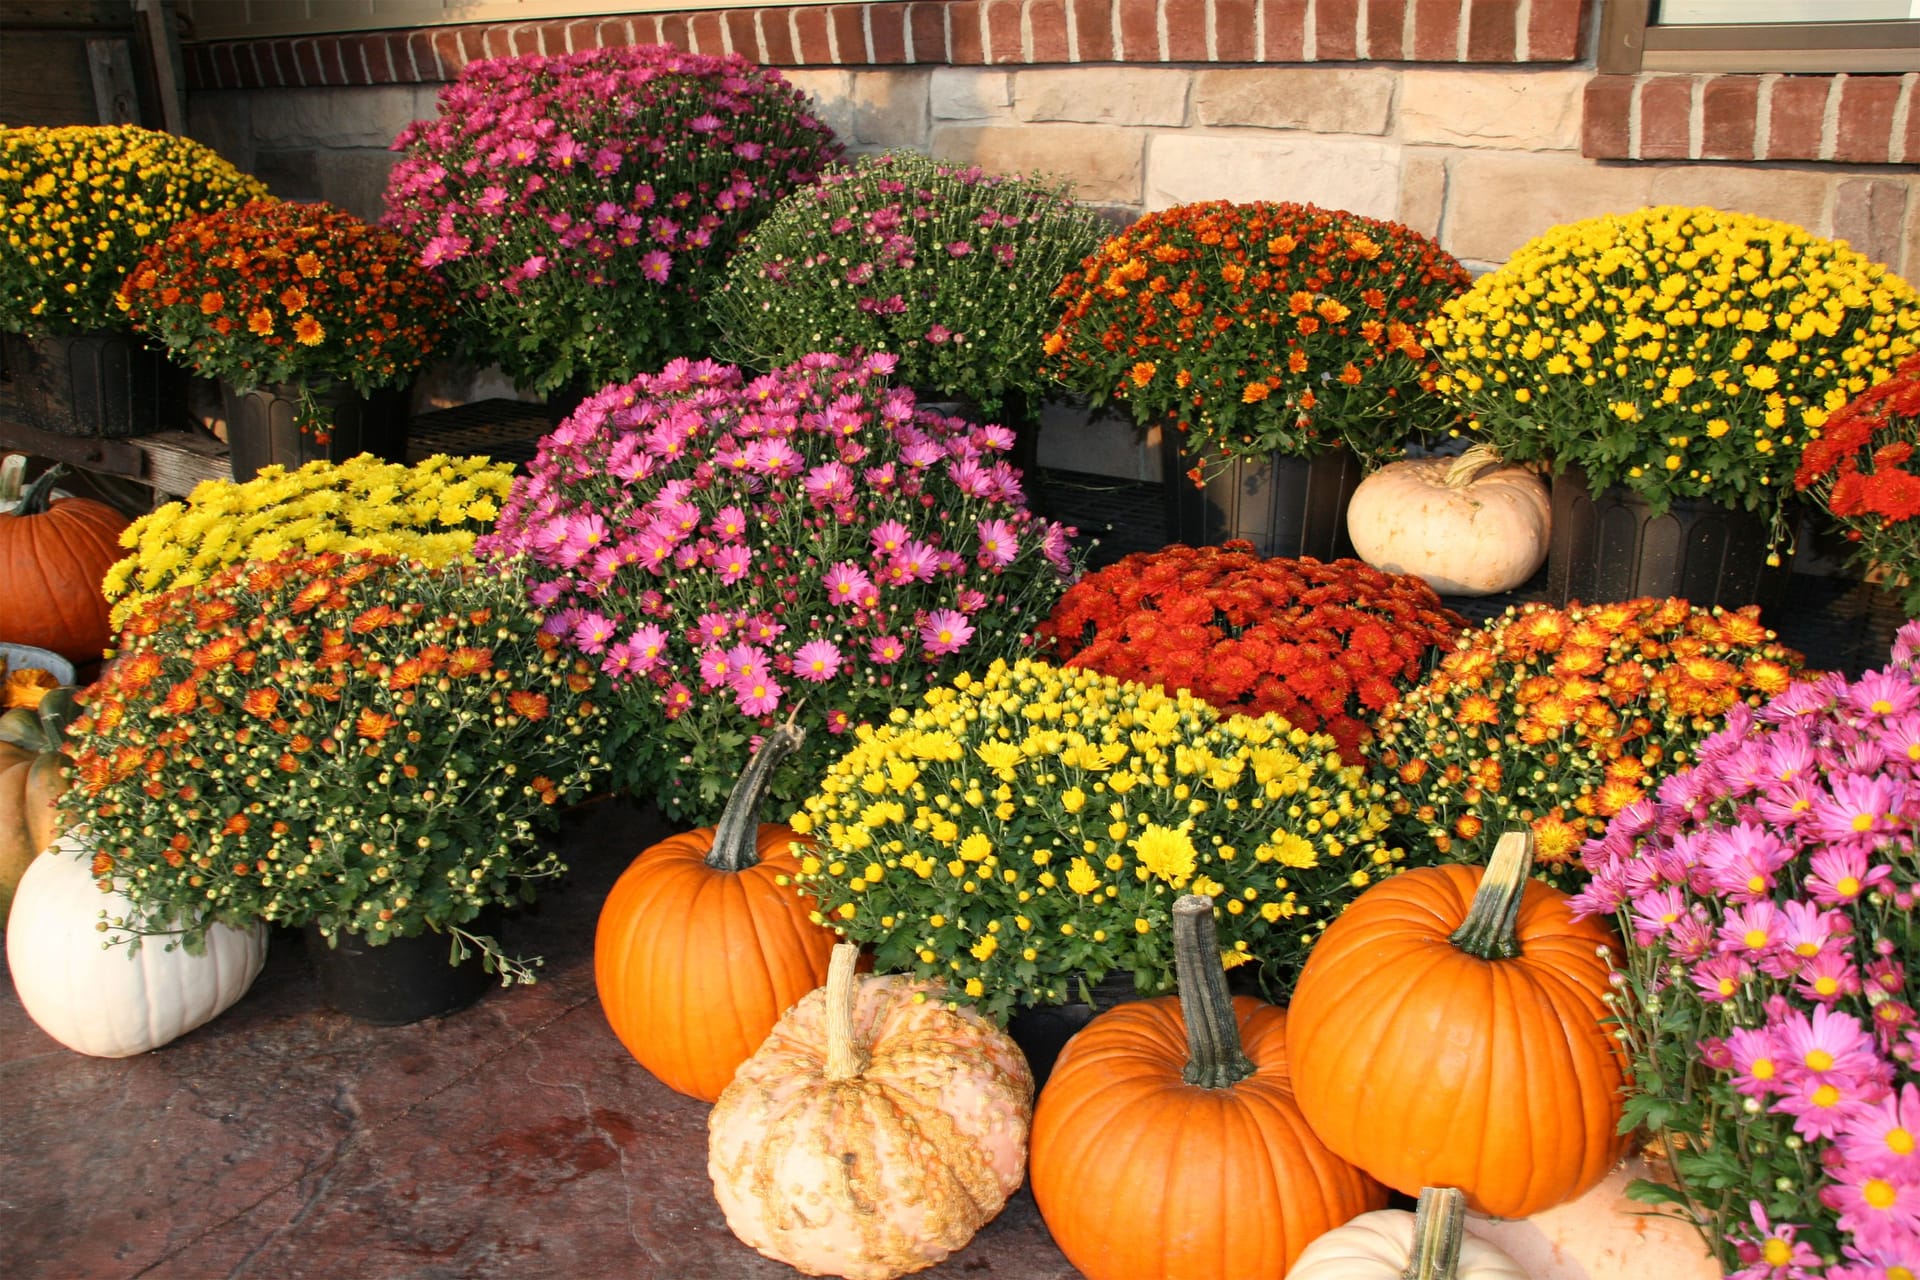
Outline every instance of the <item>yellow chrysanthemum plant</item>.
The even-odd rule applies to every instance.
[[[128,321],[115,302],[116,290],[145,249],[185,218],[267,197],[266,188],[203,145],[180,136],[128,126],[73,126],[56,128],[0,127],[0,234],[5,236],[5,252],[0,254],[0,330],[37,336],[126,327]]]
[[[846,937],[871,945],[878,968],[935,977],[997,1019],[1025,1005],[1074,999],[1109,973],[1131,971],[1137,991],[1150,994],[1173,990],[1172,907],[1184,892],[1212,895],[1226,964],[1257,962],[1268,990],[1289,986],[1319,934],[1366,885],[1397,870],[1405,854],[1384,837],[1391,818],[1385,791],[1342,762],[1332,739],[1291,727],[1277,715],[1225,717],[1189,694],[1023,659],[932,688],[915,709],[896,709],[885,724],[864,727],[791,822],[819,844],[803,856],[798,886],[818,904],[818,919]]]
[[[121,545],[131,552],[109,569],[102,584],[114,628],[121,628],[144,602],[176,589],[200,584],[224,566],[243,561],[270,561],[288,552],[393,555],[436,568],[470,557],[476,536],[490,529],[511,486],[512,464],[477,457],[450,458],[439,454],[411,466],[385,462],[365,453],[340,463],[316,461],[290,472],[274,464],[246,482],[206,480],[182,502],[169,503],[134,521],[121,534]]]
[[[1846,246],[1783,222],[1709,208],[1660,206],[1553,227],[1443,307],[1427,330],[1444,369],[1437,388],[1472,417],[1477,432],[1506,459],[1582,467],[1594,491],[1621,483],[1661,514],[1677,499],[1701,499],[1772,519],[1777,539],[1801,450],[1836,408],[1887,377],[1920,340],[1920,296],[1909,283]]]

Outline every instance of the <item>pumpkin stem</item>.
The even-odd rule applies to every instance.
[[[1463,923],[1449,938],[1457,947],[1484,960],[1517,958],[1521,951],[1516,934],[1517,918],[1530,872],[1535,837],[1529,828],[1506,832],[1498,842]]]
[[[1467,487],[1484,472],[1505,465],[1505,461],[1491,445],[1477,444],[1468,449],[1455,460],[1445,473],[1444,482],[1447,487],[1456,489]]]
[[[1218,950],[1211,897],[1191,894],[1182,896],[1173,907],[1175,961],[1181,1011],[1187,1032],[1190,1055],[1182,1077],[1187,1083],[1207,1088],[1228,1088],[1254,1074],[1255,1067],[1243,1050],[1238,1023]]]
[[[48,509],[55,482],[66,474],[66,466],[56,463],[27,486],[13,515],[26,516],[44,514]]]
[[[843,942],[835,945],[831,954],[826,989],[826,1058],[824,1072],[826,1080],[839,1081],[858,1077],[867,1067],[869,1059],[864,1046],[857,1042],[853,1028],[854,1007],[859,980],[857,969],[860,949],[857,943]]]
[[[1419,1193],[1412,1233],[1412,1249],[1408,1264],[1401,1274],[1402,1280],[1454,1280],[1464,1237],[1465,1213],[1465,1194],[1458,1188],[1424,1187]]]
[[[804,742],[806,731],[790,721],[768,732],[738,779],[716,828],[712,848],[704,861],[715,870],[738,873],[758,864],[757,837],[763,796],[777,765]]]

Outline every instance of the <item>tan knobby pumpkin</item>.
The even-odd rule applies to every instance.
[[[16,708],[0,715],[0,929],[5,927],[16,888],[31,861],[51,844],[61,825],[57,804],[67,788],[61,765],[60,743],[66,722],[74,715],[72,687],[65,687],[46,694],[35,709]]]
[[[1485,446],[1476,446],[1460,457],[1415,459],[1389,464],[1365,478],[1354,493],[1348,508],[1348,532],[1359,557],[1382,571],[1419,576],[1441,594],[1474,596],[1508,591],[1526,582],[1546,560],[1551,518],[1551,502],[1547,485],[1529,468],[1505,464]]]
[[[717,1199],[735,1235],[762,1253],[808,1274],[886,1280],[933,1265],[964,1245],[1022,1183],[1034,1085],[1025,1059],[1010,1038],[970,1008],[949,1006],[940,987],[902,976],[858,977],[858,946],[844,942],[834,948],[826,987],[807,995],[775,1026],[764,1046],[743,1064],[710,1113],[709,1169]]]

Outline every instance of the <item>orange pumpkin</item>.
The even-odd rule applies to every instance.
[[[754,1248],[805,1273],[857,1280],[887,1280],[933,1265],[965,1245],[1019,1187],[1025,1170],[1033,1085],[1030,1070],[1017,1044],[972,1008],[950,1005],[941,987],[903,976],[857,977],[859,947],[845,942],[834,949],[827,986],[797,1004],[738,1072],[709,1115],[709,1173],[730,1229]]]
[[[0,641],[49,649],[79,666],[98,661],[110,638],[109,607],[100,586],[105,573],[123,554],[117,539],[129,520],[106,504],[77,496],[48,501],[54,482],[63,469],[55,466],[35,480],[12,509],[0,512],[0,612]]]
[[[1487,869],[1450,865],[1408,870],[1367,890],[1329,927],[1308,958],[1291,1005],[1296,1097],[1325,1144],[1390,1186],[1412,1195],[1425,1185],[1460,1187],[1474,1210],[1504,1218],[1521,1218],[1578,1196],[1598,1183],[1625,1152],[1625,1140],[1617,1131],[1623,1107],[1624,1062],[1605,1026],[1608,970],[1601,948],[1620,949],[1614,933],[1598,920],[1574,920],[1567,894],[1528,878],[1533,837],[1520,830],[1503,836]]]
[[[1211,898],[1187,894],[1173,908],[1179,995],[1120,1005],[1096,1017],[1068,1043],[1036,1106],[1031,1140],[1030,1180],[1034,1198],[1053,1238],[1075,1267],[1092,1280],[1193,1280],[1282,1275],[1313,1239],[1366,1211],[1386,1206],[1386,1190],[1324,1147],[1293,1100],[1289,1076],[1287,1012],[1249,997],[1229,998],[1217,947]]]
[[[602,908],[596,932],[594,970],[600,1002],[617,1037],[647,1070],[675,1091],[712,1102],[791,1005],[824,982],[835,935],[809,920],[816,907],[789,883],[800,869],[790,846],[808,843],[787,826],[757,823],[762,795],[777,763],[800,744],[803,732],[791,725],[770,732],[738,781],[717,826],[676,834],[645,850],[619,878]]]

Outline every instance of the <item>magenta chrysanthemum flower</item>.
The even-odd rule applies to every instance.
[[[893,635],[881,635],[872,639],[869,645],[869,657],[872,662],[882,665],[888,665],[898,662],[904,655],[905,650],[900,640]]]
[[[734,673],[733,667],[725,651],[717,647],[710,647],[701,652],[699,659],[699,670],[703,689],[714,690],[726,685]]]
[[[833,565],[824,576],[823,581],[829,600],[835,604],[850,607],[859,606],[865,594],[872,586],[871,581],[863,571],[853,564],[843,562]]]
[[[1773,1223],[1759,1200],[1749,1202],[1751,1225],[1740,1228],[1733,1238],[1739,1258],[1746,1265],[1740,1270],[1729,1275],[1728,1280],[1800,1280],[1815,1274],[1807,1269],[1821,1265],[1821,1258],[1807,1243],[1796,1238],[1803,1226],[1792,1223]]]
[[[589,613],[576,624],[572,632],[573,641],[583,652],[596,655],[603,652],[616,633],[617,626],[613,619],[599,613]]]
[[[793,669],[796,677],[810,682],[817,683],[832,679],[840,670],[842,656],[837,646],[828,640],[816,639],[801,646],[793,655]]]
[[[955,610],[939,610],[930,613],[920,629],[920,634],[928,653],[942,655],[955,652],[964,647],[976,631],[964,615]]]
[[[751,675],[743,673],[736,676],[730,683],[741,713],[750,717],[769,716],[778,709],[784,689],[767,673]]]
[[[1903,1182],[1920,1184],[1920,1087],[1909,1082],[1897,1094],[1890,1093],[1858,1118],[1840,1135],[1836,1145],[1843,1159],[1863,1173]]]
[[[1870,846],[1894,829],[1896,822],[1904,821],[1910,833],[1913,821],[1906,808],[1906,791],[1902,783],[1888,776],[1866,776],[1852,774],[1833,777],[1828,794],[1814,799],[1812,821],[1819,837],[1831,844],[1863,843]]]

